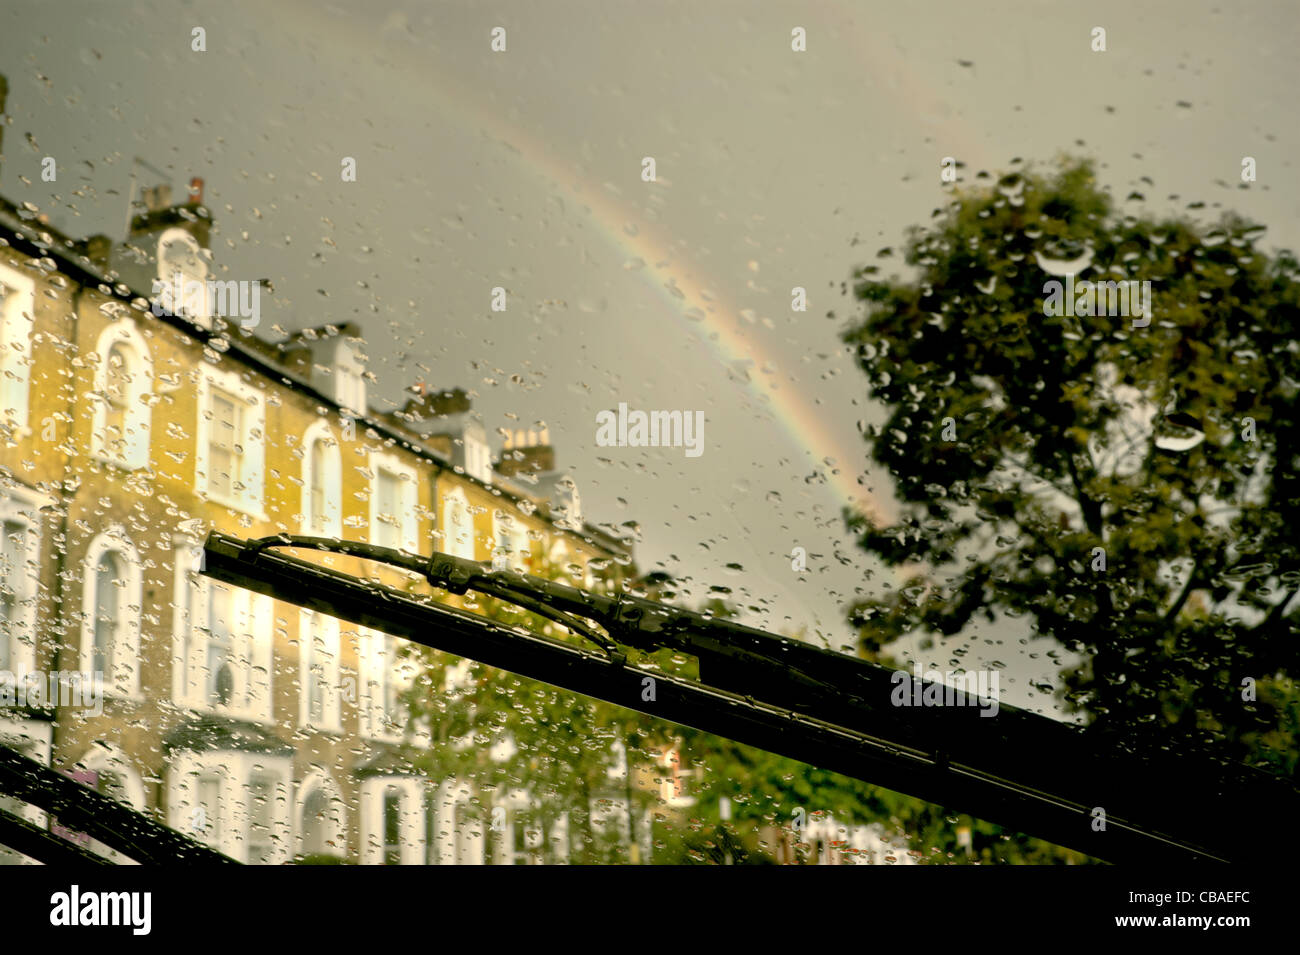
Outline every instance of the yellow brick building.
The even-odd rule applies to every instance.
[[[578,582],[591,580],[591,560],[616,571],[630,559],[625,543],[584,523],[576,484],[556,464],[545,433],[510,433],[498,462],[464,392],[414,390],[405,407],[384,414],[369,408],[361,328],[328,324],[272,342],[228,317],[241,289],[209,285],[209,215],[196,180],[186,203],[172,204],[165,189],[152,190],[123,247],[101,236],[78,242],[57,233],[30,210],[0,201],[0,669],[14,674],[103,673],[100,706],[29,693],[0,707],[1,740],[247,862],[275,863],[318,854],[360,862],[483,861],[483,836],[458,828],[459,781],[431,781],[402,770],[404,716],[397,701],[404,675],[392,638],[217,583],[196,573],[202,539],[211,528],[249,538],[284,532],[366,540],[425,553],[434,549],[526,568],[543,561],[572,569]],[[401,575],[343,557],[326,558],[335,567],[395,583]],[[162,283],[178,272],[202,287],[179,300]],[[492,861],[513,861],[508,839]]]

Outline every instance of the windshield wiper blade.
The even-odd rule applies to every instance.
[[[112,860],[94,853],[26,819],[0,809],[0,845],[47,865],[63,864],[114,865]]]
[[[892,701],[902,672],[726,621],[625,594],[599,594],[438,553],[427,557],[358,542],[282,535],[251,542],[213,531],[205,544],[203,573],[220,580],[553,685],[862,779],[1111,861],[1252,860],[1268,854],[1265,845],[1239,830],[1206,825],[1205,819],[1264,820],[1287,818],[1300,807],[1300,794],[1291,782],[1261,772],[1187,757],[1139,758],[1065,723],[1002,704],[990,720],[975,706],[899,706]],[[616,643],[650,653],[670,647],[700,660],[699,682],[629,664],[623,652],[600,654],[279,552],[279,547],[305,547],[381,561],[425,577],[431,584],[458,594],[470,590],[507,600],[519,597],[601,625]],[[645,701],[639,691],[648,676],[660,686],[655,700]],[[1092,825],[1097,807],[1105,809],[1105,829]]]
[[[137,862],[151,864],[239,864],[234,860],[92,789],[7,747],[0,745],[0,794],[32,805],[54,816],[66,827],[86,834]],[[27,849],[11,846],[42,862],[70,861],[66,853],[61,853],[46,840],[32,840],[20,825],[9,830],[11,837],[26,841]],[[57,836],[51,837],[76,849],[74,844]]]

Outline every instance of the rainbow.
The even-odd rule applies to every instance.
[[[584,181],[580,171],[567,166],[546,143],[505,119],[498,108],[481,102],[467,89],[446,76],[436,75],[429,88],[448,119],[481,131],[516,154],[537,175],[577,200],[609,244],[627,260],[644,260],[646,274],[665,304],[728,370],[746,367],[749,389],[791,439],[811,457],[838,503],[889,520],[883,501],[859,483],[858,468],[848,464],[863,457],[863,445],[844,446],[825,424],[823,413],[793,385],[785,387],[777,374],[763,370],[780,368],[783,362],[743,332],[741,310],[722,296],[710,292],[699,269],[683,258],[668,235],[611,195],[605,187]],[[891,100],[907,108],[898,110],[900,121],[952,124],[959,135],[944,142],[960,147],[967,163],[982,160],[983,151],[962,120],[943,115],[947,107],[917,76],[900,54],[857,26],[847,10],[821,9],[836,22],[823,24],[822,38],[833,36],[846,41],[876,78],[889,89]],[[354,31],[317,7],[302,7],[304,15],[316,25],[335,30],[350,49],[366,36],[379,46],[383,31]],[[383,45],[383,58],[406,60],[412,72],[427,74],[439,71],[401,38],[393,45]],[[624,223],[640,220],[633,235],[623,228]],[[817,11],[803,10],[801,20]],[[662,184],[646,184],[648,188],[667,188]]]

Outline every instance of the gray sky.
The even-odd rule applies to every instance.
[[[419,2],[7,3],[0,6],[0,69],[11,81],[0,191],[35,203],[69,233],[123,235],[132,156],[174,172],[176,187],[200,175],[217,221],[216,264],[231,278],[271,277],[276,293],[263,303],[263,325],[291,329],[350,319],[362,324],[382,398],[393,400],[415,379],[469,389],[489,428],[547,423],[562,465],[576,472],[589,520],[640,524],[639,564],[689,579],[695,599],[727,586],[757,627],[821,631],[833,646],[851,641],[842,607],[857,592],[889,581],[844,535],[840,507],[872,486],[855,422],[879,419],[838,336],[853,309],[839,286],[944,201],[939,161],[949,155],[968,165],[963,176],[1069,152],[1098,159],[1104,181],[1120,198],[1137,186],[1157,212],[1220,202],[1268,225],[1271,245],[1297,247],[1299,134],[1293,120],[1300,65],[1290,49],[1300,10],[1294,3],[1094,2],[773,3],[769,2]],[[689,459],[680,448],[597,448],[595,413],[623,402],[631,408],[704,411],[704,454]],[[1010,661],[1003,699],[1023,704],[1025,676],[1051,676],[1047,660],[1027,660],[1003,630],[989,630],[963,662]],[[1239,190],[1241,157],[1257,158],[1259,182]],[[491,287],[509,290],[507,312],[489,311]],[[40,159],[58,160],[58,183],[40,182]],[[791,312],[791,287],[808,289],[808,312]],[[658,183],[641,182],[641,157],[656,158]],[[810,553],[806,575],[791,571],[793,546]],[[341,158],[357,159],[358,181],[341,182]],[[506,52],[489,50],[492,27],[506,27]],[[1091,52],[1090,30],[1107,29],[1107,52]],[[807,53],[790,51],[793,27],[807,30]],[[192,28],[205,28],[207,52],[191,52]]]

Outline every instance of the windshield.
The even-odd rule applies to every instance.
[[[1298,704],[1293,678],[1300,567],[1295,540],[1299,291],[1287,92],[1300,77],[1283,39],[1295,12],[1265,5],[1232,18],[1211,4],[1169,4],[1159,32],[1132,32],[1125,3],[1097,12],[1095,26],[1049,4],[879,5],[685,4],[240,3],[205,7],[161,3],[9,5],[0,20],[0,745],[240,864],[1072,864],[1113,861],[1105,834],[1163,824],[1167,837],[1218,859],[1243,839],[1150,811],[1166,795],[1135,783],[1108,802],[1015,743],[1041,732],[1089,751],[1294,782]],[[1076,830],[946,783],[952,763],[1069,801]],[[11,788],[0,809],[87,853],[120,862],[145,860]],[[320,540],[474,561],[519,587],[493,593]],[[699,613],[656,631],[564,603],[546,583]],[[310,537],[267,549],[338,575],[273,582],[277,556],[214,572],[211,533],[233,542]],[[781,728],[796,713],[893,746],[877,767]],[[617,677],[569,682],[529,637],[603,661]],[[0,861],[30,865],[40,838],[15,828]],[[765,651],[741,626],[826,652]],[[935,772],[910,776],[894,758],[902,747]],[[455,615],[401,616],[403,599]],[[752,734],[733,714],[755,706]]]

